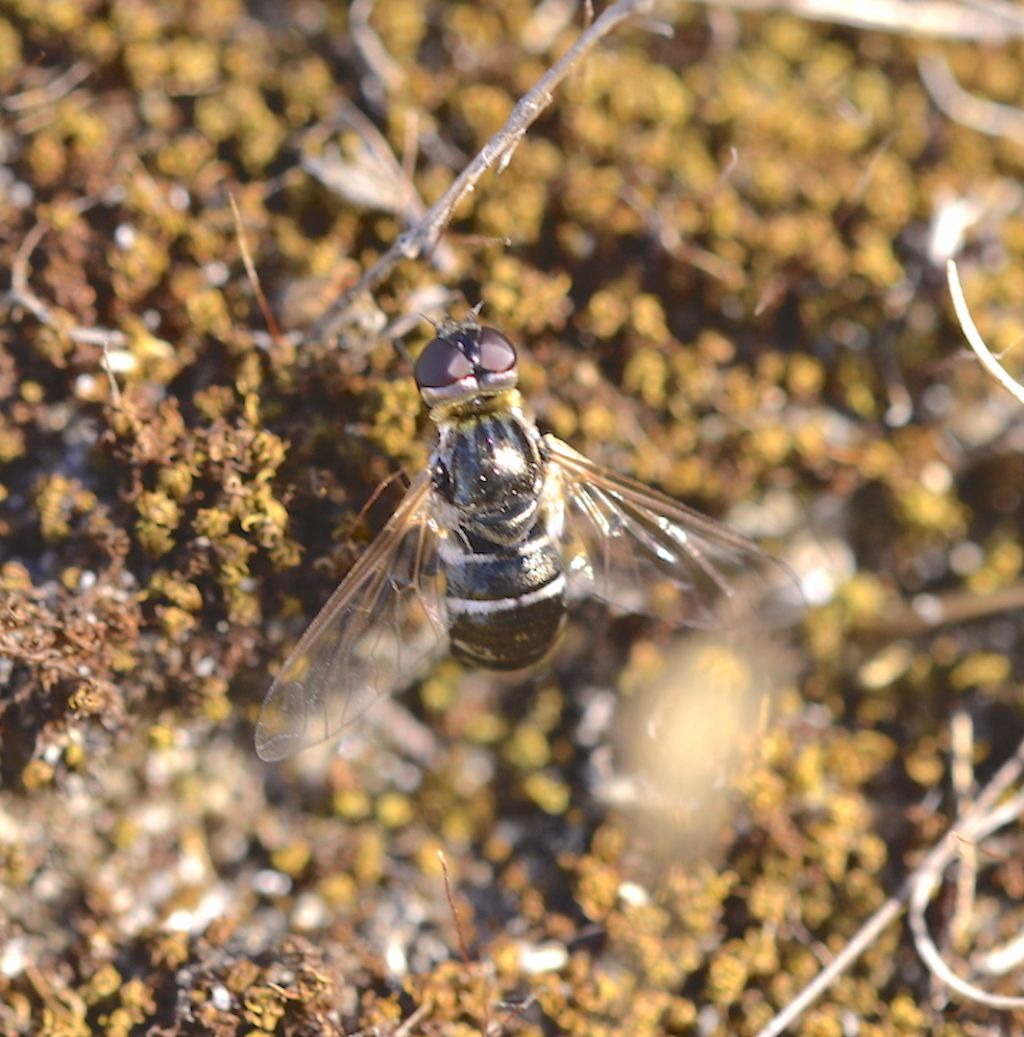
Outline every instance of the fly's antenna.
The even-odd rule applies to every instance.
[[[469,310],[468,314],[460,321],[450,321],[454,326],[460,328],[465,328],[480,329],[480,324],[478,318],[480,311],[485,303],[481,300]]]
[[[475,316],[472,312],[464,319],[458,319],[446,310],[443,319],[438,322],[430,321],[437,335],[443,338],[450,338],[466,326],[473,327],[478,326]]]

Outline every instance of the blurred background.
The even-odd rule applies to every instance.
[[[848,939],[1014,748],[1021,730],[1023,431],[1018,406],[967,353],[949,302],[944,263],[956,257],[978,327],[1013,372],[1024,327],[1024,6],[980,3],[879,2],[847,25],[842,4],[815,22],[765,3],[667,5],[622,26],[575,68],[500,175],[486,174],[432,254],[403,262],[325,338],[309,326],[438,197],[587,23],[587,6],[559,0],[280,2],[229,0],[0,0],[0,1002],[0,1032],[13,1035],[332,1034],[755,1034]],[[415,354],[433,333],[421,316],[462,315],[474,304],[521,347],[521,386],[543,430],[756,538],[798,572],[807,607],[785,630],[710,639],[586,606],[550,668],[514,681],[443,662],[332,745],[268,767],[252,751],[252,726],[274,669],[396,504],[398,482],[367,507],[381,479],[424,466],[433,434],[396,341]],[[1005,1034],[1020,1022],[949,995],[927,972],[897,922],[800,1022],[801,1034]],[[928,918],[951,964],[995,992],[1020,991],[1019,955],[986,974],[985,962],[1021,930],[1020,841],[1006,837],[978,859],[977,885],[940,895]]]

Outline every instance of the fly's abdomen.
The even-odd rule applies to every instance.
[[[564,577],[560,556],[539,526],[520,544],[509,547],[476,543],[473,550],[458,542],[458,536],[449,538],[444,554],[447,583],[446,596],[452,654],[472,665],[499,670],[514,670],[532,665],[543,659],[557,643],[565,620]]]

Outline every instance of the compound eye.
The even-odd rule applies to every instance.
[[[435,338],[426,346],[415,363],[414,374],[419,388],[447,388],[461,379],[473,374],[473,366],[455,342],[443,338]]]
[[[494,328],[488,327],[483,327],[480,332],[479,343],[479,367],[489,373],[499,374],[509,371],[515,367],[517,360],[517,355],[514,347],[508,338]]]

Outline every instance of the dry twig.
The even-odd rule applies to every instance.
[[[247,275],[270,334],[273,340],[280,341],[282,337],[281,332],[262,287],[248,245],[240,211],[233,193],[229,191],[228,195],[236,230],[236,234],[243,262]]]
[[[33,109],[54,104],[79,86],[92,73],[92,66],[86,61],[77,61],[45,85],[26,89],[5,98],[1,104],[4,109],[13,113],[23,113]]]
[[[757,1033],[756,1037],[778,1037],[859,958],[893,920],[898,917],[911,897],[923,897],[925,905],[932,891],[935,876],[941,875],[958,852],[961,838],[976,843],[996,829],[1010,822],[1024,810],[1024,793],[1020,793],[1002,807],[996,805],[1005,792],[1021,779],[1024,769],[1024,739],[1014,753],[987,784],[964,815],[960,816],[942,841],[937,844],[904,882],[897,894],[887,899],[854,936],[839,954],[780,1012]],[[957,990],[973,998],[975,987],[969,995],[962,988],[972,986],[958,980]]]
[[[460,916],[454,898],[446,855],[440,850],[436,853],[442,869],[444,888],[447,902],[454,921],[459,947],[460,955],[464,966],[469,968],[471,964]]]
[[[699,0],[716,8],[752,11],[784,11],[799,17],[860,28],[923,37],[1003,44],[1024,34],[1024,11],[1014,5],[990,0],[983,2],[959,2],[955,0],[863,0],[853,5],[847,0]]]
[[[300,166],[330,190],[357,205],[383,209],[403,216],[410,225],[425,216],[427,209],[413,183],[410,170],[396,158],[389,144],[371,120],[354,105],[345,102],[335,118],[335,125],[348,127],[357,134],[365,150],[362,161],[346,161],[338,153],[322,158],[304,156]],[[453,273],[457,266],[456,257],[443,242],[439,242],[431,257],[438,269],[447,274]]]
[[[417,1025],[429,1014],[431,1007],[428,1002],[424,1002],[393,1032],[392,1037],[409,1037],[413,1032]]]
[[[349,10],[349,29],[352,40],[376,82],[379,94],[384,95],[391,91],[400,87],[405,77],[402,68],[389,53],[369,22],[376,0],[353,0]]]
[[[961,709],[954,713],[951,723],[951,747],[953,759],[951,773],[953,789],[957,799],[957,812],[960,816],[969,810],[976,787],[973,760],[975,748],[973,722],[969,713]],[[953,945],[958,951],[966,947],[974,914],[978,864],[977,848],[973,844],[963,843],[961,849],[961,859],[957,876],[955,905],[949,928]]]
[[[1024,112],[1017,108],[978,97],[963,89],[955,77],[944,55],[934,51],[920,55],[918,63],[919,74],[922,82],[936,106],[952,120],[968,128],[987,135],[1009,139],[1019,143],[1024,142]]]
[[[967,341],[988,373],[1024,405],[1024,387],[1009,374],[987,346],[972,318],[964,296],[955,262],[951,258],[946,265],[947,276],[950,292],[957,318]]]
[[[874,615],[857,621],[856,627],[859,632],[889,641],[904,637],[914,637],[944,626],[957,625],[1024,608],[1024,581],[1018,581],[991,593],[981,594],[971,590],[956,589],[940,594],[919,594],[908,602],[900,601]]]
[[[976,844],[997,830],[1019,819],[1024,813],[1024,792],[1019,792],[1007,802],[973,817],[971,823],[965,822],[956,833],[963,845],[946,842],[950,852],[940,855],[933,852],[922,866],[916,870],[910,897],[908,918],[918,954],[935,977],[951,989],[965,998],[999,1010],[1024,1010],[1024,997],[992,994],[954,973],[941,954],[928,930],[925,915],[928,904],[953,856],[966,846],[973,850]]]
[[[70,324],[36,295],[29,285],[29,266],[32,255],[50,228],[44,220],[39,220],[25,236],[15,256],[11,270],[11,286],[6,298],[9,303],[28,311],[42,324],[59,329],[75,342],[98,345],[104,348],[124,346],[128,340],[126,335],[119,330]],[[101,202],[103,198],[89,198],[78,201],[74,206],[75,211],[82,213]]]
[[[593,47],[621,23],[637,15],[650,12],[654,0],[617,0],[586,29],[561,59],[553,65],[517,103],[502,128],[489,140],[438,201],[426,213],[421,220],[400,235],[386,252],[309,327],[306,338],[319,339],[330,337],[344,324],[349,309],[358,298],[384,281],[401,259],[414,259],[432,249],[450,221],[457,206],[472,191],[485,172],[496,166],[499,173],[507,165],[520,141],[530,127],[551,102],[553,91]]]

